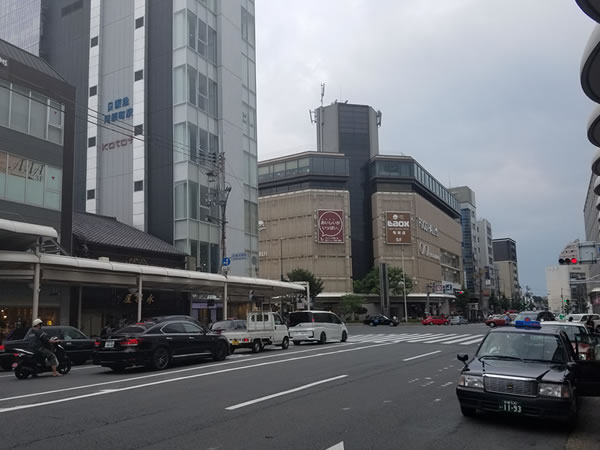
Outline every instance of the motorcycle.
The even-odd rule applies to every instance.
[[[19,379],[25,379],[31,375],[36,376],[41,373],[46,372],[51,372],[52,370],[43,355],[28,350],[20,349],[15,349],[15,354],[16,360],[12,365],[15,375]],[[59,363],[57,367],[57,372],[64,375],[70,372],[72,364],[63,346],[58,343],[57,340],[52,343],[52,350],[55,354]]]

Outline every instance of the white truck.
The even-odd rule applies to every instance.
[[[289,335],[288,328],[278,313],[274,312],[250,312],[245,323],[245,327],[239,322],[244,322],[239,320],[230,320],[218,322],[212,325],[211,330],[227,337],[229,341],[231,353],[240,348],[249,348],[255,353],[262,351],[266,345],[281,346],[282,350],[289,348]]]

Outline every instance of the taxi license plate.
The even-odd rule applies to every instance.
[[[105,344],[105,348],[113,348],[114,346],[114,341],[106,341]]]
[[[514,401],[503,400],[499,402],[499,408],[501,411],[513,413],[522,413],[522,407],[520,403],[515,401]]]
[[[239,341],[237,339],[233,339],[232,341],[232,345],[239,345]]]

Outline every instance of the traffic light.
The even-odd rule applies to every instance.
[[[565,265],[578,264],[578,259],[576,258],[561,258],[558,261],[560,266],[561,265]]]

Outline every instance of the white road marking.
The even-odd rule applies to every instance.
[[[71,397],[48,401],[10,407],[0,408],[0,413],[2,413],[31,408],[66,402],[75,400],[131,390],[191,379],[213,375],[232,372],[254,368],[313,358],[335,354],[350,352],[390,345],[394,343],[385,343],[383,344],[377,344],[368,346],[358,347],[330,352],[314,354],[273,361],[265,362],[243,366],[230,368],[203,373],[156,381],[148,383],[102,391]],[[59,392],[69,390],[68,389],[54,391]],[[22,398],[26,396],[19,396],[18,398]]]
[[[411,343],[416,342],[424,342],[434,338],[439,338],[444,335],[442,334],[432,334],[432,335],[418,338],[413,340],[413,339],[406,341]]]
[[[228,361],[220,363],[204,365],[198,365],[193,367],[182,369],[166,371],[158,373],[126,378],[120,378],[116,380],[85,385],[76,386],[67,388],[40,392],[5,398],[0,398],[0,402],[5,401],[36,396],[45,395],[74,390],[82,389],[138,380],[163,376],[197,370],[221,366],[246,362],[247,361]],[[276,353],[278,354],[261,356],[252,358],[252,361],[278,357],[284,355],[281,353]],[[317,350],[322,350],[322,347],[304,350],[293,351],[292,354],[305,353]],[[350,343],[343,343],[336,346],[344,346],[351,345]],[[100,369],[102,368],[99,366],[92,366]]]
[[[322,380],[304,385],[291,389],[277,393],[268,395],[263,397],[248,401],[224,408],[231,411],[262,402],[275,398],[297,392],[317,386],[326,383],[339,380],[348,377],[348,375],[341,375],[338,376]]]
[[[344,442],[342,441],[327,449],[325,450],[344,450]]]
[[[464,341],[476,339],[480,338],[483,339],[483,335],[470,335],[472,336],[463,337],[456,339],[442,342],[442,344],[453,344],[458,343]]]
[[[408,361],[420,358],[431,355],[436,354],[441,352],[441,350],[436,350],[438,351],[435,351],[419,355],[408,358],[403,359],[402,361]]]
[[[448,382],[446,383],[441,385],[441,387],[446,387],[453,384],[453,382]]]
[[[420,379],[418,378],[408,381],[408,383],[412,383],[417,381]]]
[[[442,400],[439,398],[436,399],[432,402],[438,402]]]
[[[454,333],[450,334],[447,334],[440,338],[439,336],[438,338],[431,340],[425,340],[424,343],[435,343],[448,339],[452,339],[458,337],[458,335]]]
[[[479,337],[479,338],[465,342],[461,342],[460,345],[468,345],[480,342],[482,339],[483,341],[483,337]]]
[[[87,365],[84,367],[75,367],[70,370],[72,371],[81,370],[85,370],[89,369],[98,368],[98,366],[92,365]],[[0,375],[0,378],[9,377],[14,377],[14,373],[10,373],[12,374],[4,375]],[[50,374],[50,372],[47,373]]]

